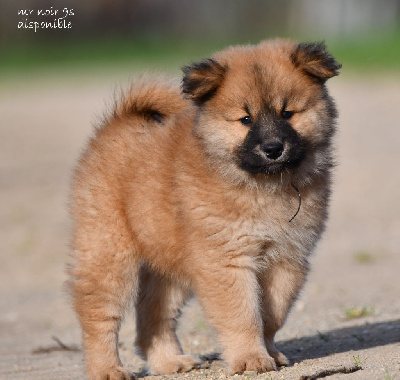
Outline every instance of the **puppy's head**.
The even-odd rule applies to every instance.
[[[307,43],[297,44],[288,40],[269,40],[254,46],[245,46],[233,47],[216,54],[213,58],[184,68],[183,92],[195,102],[200,109],[194,132],[200,138],[209,157],[223,172],[236,180],[267,179],[284,176],[292,180],[308,182],[314,174],[321,173],[331,166],[330,142],[334,131],[335,107],[327,92],[325,85],[326,80],[338,74],[339,65],[327,51],[323,43]]]

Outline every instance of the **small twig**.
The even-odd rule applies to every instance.
[[[60,347],[61,348],[64,350],[70,350],[70,347],[69,347],[62,342],[58,337],[54,336],[52,336],[52,338]]]
[[[346,374],[352,373],[362,369],[362,367],[358,365],[354,365],[356,366],[346,367],[342,367],[334,369],[324,370],[315,374],[311,375],[305,375],[301,376],[299,380],[315,380],[323,378],[334,375],[339,373]]]
[[[36,349],[32,350],[32,354],[42,354],[49,353],[57,351],[64,351],[77,352],[81,350],[76,346],[69,346],[63,343],[58,337],[52,335],[52,339],[56,342],[58,346],[40,347]]]
[[[291,185],[297,193],[298,197],[298,201],[299,201],[298,207],[296,212],[289,221],[289,223],[293,221],[293,220],[298,214],[300,210],[301,206],[301,196],[300,192],[296,186],[292,183],[291,184]]]

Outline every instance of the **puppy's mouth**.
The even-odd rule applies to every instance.
[[[257,146],[250,150],[243,146],[239,149],[239,166],[244,170],[252,174],[257,174],[262,173],[270,175],[275,175],[294,168],[298,167],[305,157],[305,147],[301,144],[294,147],[279,141],[269,141],[269,142],[257,145]]]

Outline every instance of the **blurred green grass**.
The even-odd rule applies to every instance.
[[[396,70],[400,70],[400,29],[395,32],[396,33],[361,37],[345,40],[334,41],[329,45],[329,49],[336,59],[351,70]]]
[[[209,55],[212,51],[222,48],[225,44],[206,41],[198,41],[194,42],[170,39],[137,39],[122,37],[112,38],[54,41],[50,40],[31,43],[16,44],[3,47],[3,53],[0,58],[0,73],[23,71],[29,71],[46,67],[63,67],[78,66],[82,68],[98,66],[99,67],[125,65],[129,63],[133,63],[140,66],[145,65],[159,68],[172,66],[178,62],[196,59]]]
[[[208,56],[213,52],[230,44],[255,43],[260,39],[221,41],[217,40],[189,41],[183,39],[179,40],[169,38],[147,39],[137,39],[125,37],[115,36],[110,38],[54,41],[50,40],[2,46],[0,58],[0,78],[8,75],[28,72],[41,71],[51,68],[77,67],[81,69],[99,67],[113,67],[121,65],[133,64],[137,67],[142,68],[165,70],[179,69],[183,64]],[[326,41],[330,51],[346,70],[354,71],[365,70],[375,71],[400,70],[400,29],[394,32],[354,38],[330,40]],[[296,38],[296,40],[313,40],[313,38]]]

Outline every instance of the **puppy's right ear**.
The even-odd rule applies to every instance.
[[[228,69],[212,59],[207,59],[207,60],[187,66],[182,68],[184,75],[182,85],[182,91],[197,103],[200,104],[210,99],[214,94],[223,81],[227,70]]]

